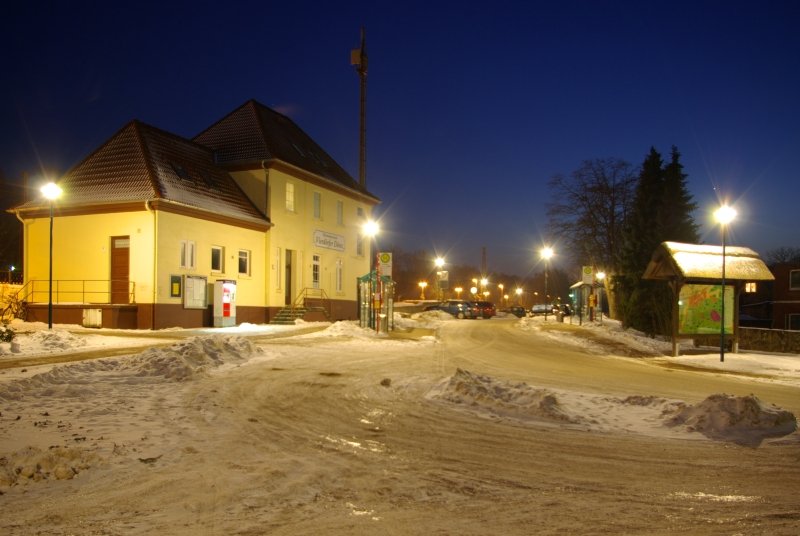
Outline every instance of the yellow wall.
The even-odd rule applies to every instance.
[[[152,260],[153,242],[153,216],[145,210],[138,212],[55,217],[53,224],[53,280],[58,282],[58,288],[54,282],[54,291],[58,290],[58,295],[53,298],[59,302],[84,302],[108,303],[108,281],[110,277],[110,249],[112,236],[130,236],[130,281],[135,282],[135,302],[151,302],[153,286]],[[37,280],[33,283],[36,293],[31,301],[42,302],[47,301],[46,293],[49,281],[49,218],[37,218],[25,223],[25,281]]]
[[[57,303],[84,302],[108,303],[108,281],[110,277],[110,242],[112,236],[130,236],[130,281],[135,283],[135,303],[181,303],[181,298],[170,298],[170,276],[187,274],[205,276],[210,284],[219,279],[237,280],[237,305],[263,306],[265,289],[264,274],[266,233],[165,212],[143,211],[137,212],[59,217],[54,218],[53,267],[54,291],[59,293],[53,298]],[[26,225],[25,256],[26,281],[35,280],[33,301],[46,303],[49,280],[49,218],[28,220]],[[180,240],[193,240],[196,247],[195,269],[180,269]],[[211,272],[211,246],[222,246],[225,252],[224,272]],[[240,249],[250,250],[251,276],[238,274],[238,254]],[[154,251],[156,220],[158,231],[158,250]],[[209,291],[208,304],[213,303],[213,292]],[[157,282],[154,295],[154,277]],[[156,261],[158,272],[154,273]]]
[[[268,263],[266,277],[268,306],[283,306],[285,298],[285,259],[287,250],[294,251],[294,298],[304,288],[312,288],[312,259],[315,254],[320,256],[320,286],[331,299],[355,301],[357,297],[356,278],[369,272],[371,254],[369,240],[364,240],[363,255],[357,255],[357,240],[362,231],[363,221],[357,217],[357,209],[362,207],[365,219],[371,216],[371,205],[346,196],[342,193],[304,181],[286,173],[272,169],[266,171],[261,169],[231,173],[245,191],[264,192],[266,181],[269,205],[257,207],[267,213],[274,225],[268,233]],[[344,251],[316,246],[313,238],[316,230],[344,237]],[[295,198],[295,211],[286,210],[286,185],[289,181],[294,184]],[[336,262],[342,261],[342,292],[336,292]],[[321,218],[314,219],[314,191],[321,194]],[[343,224],[337,223],[337,201],[343,201]]]
[[[181,303],[181,298],[170,298],[170,275],[194,275],[207,277],[209,285],[220,279],[233,280],[237,282],[237,305],[250,306],[263,306],[265,284],[262,276],[265,264],[265,244],[268,233],[240,228],[235,226],[201,220],[181,215],[161,211],[157,213],[158,223],[159,244],[157,253],[158,271],[157,303]],[[180,268],[180,244],[182,240],[193,241],[196,245],[195,269]],[[224,272],[211,272],[211,246],[219,246],[224,248]],[[238,255],[240,250],[250,250],[250,276],[238,274]],[[213,289],[208,289],[208,304],[213,303]]]

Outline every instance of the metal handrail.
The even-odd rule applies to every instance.
[[[128,287],[126,293],[128,297],[128,303],[135,304],[135,282],[126,280],[53,280],[53,303],[75,303],[112,304],[111,298],[112,292],[112,283],[125,283]],[[30,280],[17,292],[17,299],[29,303],[49,303],[50,280]]]
[[[306,307],[306,303],[309,298],[315,299],[319,299],[322,303],[323,308],[327,317],[330,317],[331,311],[331,301],[324,289],[306,287],[300,292],[291,307],[293,309]]]

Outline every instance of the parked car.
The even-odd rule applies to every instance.
[[[502,311],[513,315],[520,318],[527,316],[527,312],[525,308],[521,306],[510,306]]]
[[[549,314],[556,314],[558,310],[557,306],[550,304],[534,304],[531,308],[531,315],[533,316]]]
[[[492,317],[496,315],[496,308],[494,304],[490,302],[486,301],[479,301],[475,302],[472,302],[472,306],[474,318],[483,318],[487,319]]]
[[[473,310],[471,304],[464,300],[460,300],[452,299],[454,300],[449,300],[425,307],[424,311],[435,310],[443,311],[450,314],[455,317],[460,319],[473,317]]]
[[[567,317],[572,316],[572,309],[569,303],[563,303],[558,306],[558,309],[562,315],[562,316]]]

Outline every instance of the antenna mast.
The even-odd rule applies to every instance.
[[[360,79],[360,138],[359,173],[359,183],[362,188],[366,190],[366,82],[368,62],[366,47],[365,30],[363,26],[361,29],[361,41],[360,48],[351,50],[351,65],[355,66]]]

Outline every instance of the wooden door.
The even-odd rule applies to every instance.
[[[130,240],[129,236],[120,236],[116,237],[111,237],[111,257],[110,261],[111,269],[110,277],[111,281],[111,303],[116,304],[130,304],[129,283]]]

